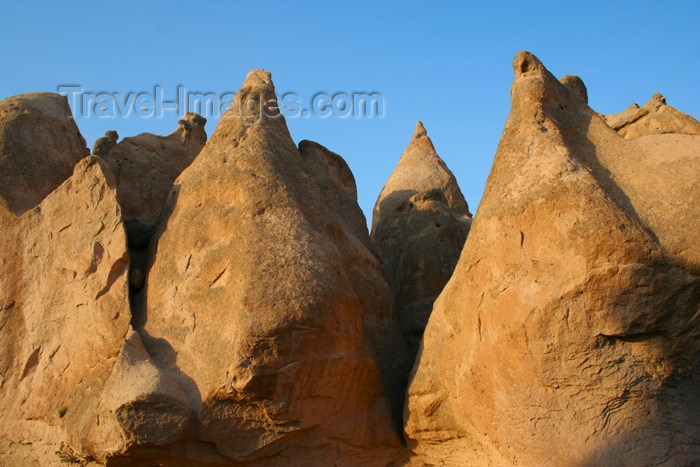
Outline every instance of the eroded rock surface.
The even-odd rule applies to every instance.
[[[121,214],[116,198],[114,177],[100,158],[86,157],[76,165],[72,176],[41,202],[39,206],[18,217],[0,206],[0,413],[0,448],[3,465],[59,465],[62,459],[55,453],[61,445],[70,446],[61,451],[66,458],[85,459],[91,456],[90,432],[97,422],[95,416],[105,384],[116,362],[129,327],[131,317],[127,295],[128,252]]]
[[[434,302],[451,276],[458,259],[471,224],[471,216],[466,202],[452,173],[438,155],[422,123],[418,122],[412,139],[381,193],[374,208],[371,237],[378,249],[385,273],[394,293],[401,330],[413,356],[415,356]]]
[[[611,128],[615,130],[623,137],[630,140],[639,138],[643,136],[669,133],[693,135],[700,135],[700,122],[691,116],[683,113],[666,104],[666,98],[657,92],[647,104],[640,108],[636,103],[632,105],[624,111],[618,114],[605,116],[605,120]]]
[[[409,388],[405,427],[419,462],[465,465],[688,465],[700,457],[700,381],[699,366],[700,258],[697,251],[700,232],[700,204],[691,202],[700,191],[700,144],[698,136],[671,134],[652,135],[629,141],[622,138],[586,105],[585,94],[574,79],[558,82],[532,54],[520,52],[514,60],[515,77],[512,89],[512,108],[479,209],[455,272],[435,304]]]
[[[72,175],[74,165],[82,158],[89,154],[88,148],[74,121],[66,97],[52,93],[44,92],[19,95],[8,98],[0,102],[0,205],[4,204],[14,214],[19,215],[36,206],[50,193]]]
[[[557,81],[532,54],[522,53],[515,58],[512,109],[476,219],[451,278],[434,305],[414,368],[404,411],[410,452],[402,449],[394,424],[400,419],[409,360],[397,321],[394,299],[422,309],[402,322],[405,333],[443,284],[470,214],[453,176],[438,157],[421,124],[378,200],[372,228],[394,290],[385,279],[357,200],[354,177],[341,157],[318,144],[303,140],[296,148],[281,116],[275,114],[274,89],[268,72],[252,71],[209,143],[192,162],[206,138],[201,118],[190,114],[172,136],[141,135],[118,144],[118,135],[109,133],[94,146],[120,172],[119,182],[102,157],[88,156],[63,97],[42,93],[9,98],[0,105],[0,345],[0,465],[260,465],[693,465],[700,457],[700,204],[700,136],[657,97],[642,116],[620,118],[620,127],[589,109],[584,81],[572,75]],[[118,197],[145,187],[140,199]]]
[[[150,225],[156,220],[168,196],[174,180],[194,159],[206,143],[207,137],[204,127],[206,122],[205,118],[191,112],[178,122],[178,128],[169,136],[160,136],[149,133],[144,133],[137,136],[125,138],[117,144],[118,134],[113,131],[108,131],[105,136],[96,141],[93,152],[106,160],[116,175],[118,187],[118,196],[125,218],[134,218],[145,224]]]
[[[255,102],[255,109],[245,108],[251,118],[241,117],[235,104],[227,111],[205,149],[177,179],[165,210],[170,216],[157,230],[151,245],[154,260],[145,285],[144,316],[138,318],[146,350],[182,387],[191,406],[193,420],[186,438],[194,441],[186,448],[175,442],[169,452],[193,461],[297,465],[383,465],[393,460],[401,448],[391,420],[389,398],[400,413],[401,383],[394,383],[405,370],[406,361],[396,323],[392,296],[373,251],[362,213],[357,205],[354,180],[343,159],[311,141],[294,146],[282,115],[268,115],[265,108],[275,92],[268,72],[251,72],[233,102]],[[133,449],[132,457],[142,457],[143,450]]]

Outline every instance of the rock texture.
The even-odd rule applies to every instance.
[[[108,131],[105,136],[95,142],[93,153],[105,159],[116,175],[118,186],[118,198],[126,218],[134,218],[148,225],[155,222],[167,198],[175,179],[194,159],[206,143],[207,137],[204,127],[206,122],[205,118],[190,112],[178,124],[178,128],[169,136],[159,136],[149,133],[144,133],[134,137],[127,137],[117,144],[118,134],[114,131]]]
[[[13,213],[19,215],[36,206],[71,175],[75,164],[90,152],[74,121],[66,97],[51,93],[31,93],[8,98],[0,102],[0,203]]]
[[[96,140],[93,146],[92,154],[98,156],[103,157],[108,154],[111,149],[117,144],[119,137],[118,133],[112,130],[106,132],[104,136]]]
[[[688,465],[700,458],[700,383],[698,346],[700,334],[700,258],[697,247],[700,236],[700,204],[691,202],[700,192],[700,142],[697,136],[670,134],[647,136],[630,142],[621,137],[587,106],[580,80],[569,79],[558,82],[533,55],[524,52],[515,56],[512,107],[480,207],[454,275],[435,304],[410,384],[405,425],[418,465],[422,462],[461,465]]]
[[[694,118],[679,111],[672,107],[667,105],[665,97],[657,93],[652,98],[646,105],[640,108],[636,103],[631,105],[627,110],[615,115],[609,115],[604,117],[609,126],[625,138],[630,140],[649,135],[671,133],[693,135],[700,135],[700,123]]]
[[[0,421],[1,465],[58,465],[61,458],[55,453],[61,445],[72,446],[61,451],[64,458],[84,459],[91,451],[89,438],[96,422],[95,416],[105,384],[113,369],[129,327],[131,317],[127,295],[128,252],[120,210],[116,198],[114,177],[101,159],[88,156],[76,165],[72,176],[42,201],[40,205],[18,217],[0,206]]]
[[[145,288],[142,316],[137,317],[147,351],[183,389],[192,408],[192,424],[184,425],[178,419],[158,428],[181,439],[168,450],[192,462],[250,462],[257,465],[386,465],[400,453],[399,439],[391,423],[389,398],[400,413],[402,386],[396,380],[406,369],[390,288],[383,278],[357,203],[353,177],[343,159],[319,145],[306,141],[295,147],[282,116],[268,112],[275,92],[268,72],[255,71],[250,74],[204,150],[177,179],[165,210],[170,215],[159,227],[151,244],[153,260]],[[256,118],[241,117],[236,102],[255,103],[245,111]],[[141,458],[145,451],[136,449],[126,453]]]
[[[373,221],[374,246],[358,205],[354,178],[343,158],[314,142],[294,144],[278,111],[269,72],[252,71],[207,145],[194,160],[206,137],[201,117],[189,115],[171,136],[142,135],[119,142],[117,132],[108,132],[88,157],[64,99],[48,93],[9,98],[0,104],[0,381],[0,466],[123,465],[382,466],[393,465],[695,465],[700,457],[700,278],[700,138],[690,121],[655,98],[645,114],[618,127],[589,108],[583,80],[571,75],[557,81],[531,53],[516,55],[511,110],[479,210],[460,256],[471,214],[452,175],[439,159],[421,124],[378,200]],[[433,307],[406,392],[406,378],[411,362],[398,324],[394,295],[399,299],[402,331],[414,348],[431,304],[456,262],[456,268]],[[403,449],[397,427],[403,420],[409,449]]]
[[[471,214],[453,175],[436,152],[421,122],[418,122],[412,139],[378,198],[374,208],[371,236],[379,251],[385,274],[392,288],[397,304],[397,312],[401,330],[413,356],[415,356],[434,302],[451,276],[458,259],[471,224]]]

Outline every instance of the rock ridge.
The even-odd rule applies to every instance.
[[[608,125],[626,139],[633,140],[647,135],[672,133],[677,134],[700,135],[700,123],[691,116],[685,114],[666,104],[666,98],[657,92],[647,104],[640,108],[636,103],[631,105],[628,109],[618,114],[605,116],[604,118]]]

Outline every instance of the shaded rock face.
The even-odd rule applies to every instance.
[[[697,252],[700,212],[698,203],[686,203],[700,192],[700,156],[698,136],[670,134],[654,135],[631,141],[624,140],[587,106],[581,86],[558,82],[533,55],[524,52],[515,56],[511,111],[479,209],[455,272],[436,302],[409,387],[405,426],[412,448],[424,462],[446,461],[468,465],[662,465],[687,465],[700,456],[700,404],[698,354],[700,295],[700,258]]]
[[[92,154],[98,156],[103,157],[117,144],[119,137],[118,132],[111,130],[113,131],[107,131],[104,136],[96,140],[93,146]]]
[[[618,114],[605,116],[604,118],[608,125],[624,138],[630,140],[639,138],[643,136],[669,133],[693,135],[700,135],[700,123],[694,118],[667,105],[665,97],[657,92],[646,105],[640,108],[637,104],[633,104],[626,110]]]
[[[397,312],[401,330],[413,357],[417,353],[421,338],[435,300],[451,276],[458,259],[471,224],[471,214],[453,175],[437,154],[421,122],[418,122],[412,139],[381,193],[374,207],[371,237],[378,249],[386,276],[392,288],[397,304]]]
[[[131,318],[127,294],[128,251],[120,211],[116,198],[114,177],[100,158],[86,157],[75,166],[73,175],[42,201],[39,206],[18,217],[0,206],[0,388],[0,449],[3,465],[30,465],[39,458],[41,465],[59,464],[56,449],[63,443],[74,447],[62,453],[90,453],[90,434],[96,422],[95,416],[105,384],[118,358]]]
[[[148,354],[181,386],[191,407],[192,423],[184,424],[177,419],[167,426],[168,438],[180,440],[162,451],[161,459],[180,456],[188,462],[249,462],[266,466],[279,461],[286,465],[387,464],[401,449],[391,421],[389,398],[400,414],[401,384],[392,383],[405,371],[407,361],[396,325],[393,299],[373,251],[362,213],[357,205],[354,179],[343,159],[317,144],[306,141],[295,147],[281,115],[269,115],[266,107],[275,96],[269,72],[251,72],[233,102],[252,103],[245,111],[254,118],[241,117],[236,104],[225,114],[205,149],[177,179],[165,209],[168,213],[151,243],[152,264],[143,296],[143,315],[135,317]],[[125,452],[136,459],[149,455],[147,447]]]
[[[174,180],[194,159],[206,143],[207,137],[204,127],[206,122],[205,118],[191,112],[178,122],[178,128],[169,136],[159,136],[148,133],[144,133],[134,137],[127,137],[117,144],[118,134],[114,131],[109,131],[95,142],[93,153],[105,159],[117,177],[118,189],[118,198],[126,218],[134,218],[148,225],[155,222],[168,196]]]
[[[26,94],[11,97],[0,102],[0,203],[6,206],[12,213],[19,215],[36,206],[50,193],[72,175],[74,165],[82,158],[89,154],[88,148],[74,121],[66,97],[47,92]]]

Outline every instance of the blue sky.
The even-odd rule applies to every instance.
[[[665,95],[669,104],[697,118],[700,114],[700,2],[583,2],[307,2],[273,1],[247,2],[62,2],[0,1],[0,98],[35,91],[56,91],[59,84],[79,84],[87,91],[120,93],[150,92],[159,84],[167,100],[177,94],[177,85],[193,90],[220,93],[237,91],[249,70],[262,68],[271,71],[278,93],[294,92],[306,103],[317,93],[379,92],[385,103],[383,118],[298,117],[286,119],[294,141],[310,138],[344,157],[355,174],[361,206],[369,218],[374,201],[408,143],[417,120],[422,120],[439,154],[452,169],[473,212],[478,204],[510,108],[511,60],[520,49],[535,53],[555,76],[579,75],[588,87],[589,105],[600,113],[618,113],[634,102],[644,105],[656,91]],[[122,138],[144,132],[167,134],[176,129],[177,112],[166,110],[161,118],[104,118],[75,116],[89,147],[107,130],[116,129]],[[210,116],[206,131],[211,135],[217,120]]]

